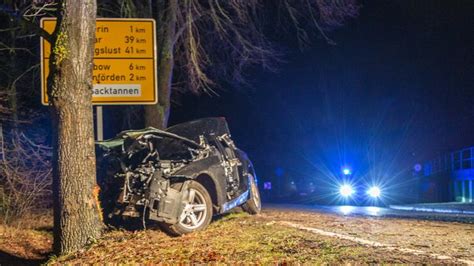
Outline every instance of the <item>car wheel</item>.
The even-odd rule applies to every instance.
[[[250,198],[247,202],[242,205],[242,207],[247,213],[252,214],[259,214],[261,211],[261,200],[259,192],[258,187],[253,176],[254,175],[249,174],[250,180],[250,194],[251,194]]]
[[[209,224],[213,216],[212,207],[212,200],[206,188],[196,181],[190,181],[187,188],[188,192],[188,199],[185,200],[185,204],[183,211],[178,219],[179,221],[175,224],[161,223],[162,229],[172,235],[177,236],[201,230],[205,229]],[[182,186],[182,183],[172,185],[173,187]]]

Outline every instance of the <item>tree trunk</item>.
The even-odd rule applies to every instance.
[[[170,111],[170,102],[174,61],[174,42],[176,27],[176,19],[178,5],[177,0],[171,0],[169,1],[158,1],[158,12],[162,14],[158,16],[160,20],[157,22],[159,29],[157,34],[158,46],[158,96],[158,103],[155,105],[145,106],[145,125],[162,129],[167,127]]]
[[[10,75],[8,83],[8,100],[9,106],[12,116],[11,118],[13,123],[13,128],[17,130],[18,124],[18,113],[17,90],[16,85],[14,81],[17,77],[11,77]],[[9,45],[12,49],[16,48],[16,44],[17,34],[16,30],[14,29],[15,25],[13,20],[9,20],[9,28],[11,28],[10,33],[10,41]],[[16,74],[18,69],[18,65],[16,64],[17,60],[16,52],[15,50],[9,53],[9,65],[11,70]]]
[[[76,251],[100,236],[102,226],[96,179],[95,152],[93,130],[92,103],[92,79],[93,53],[95,33],[96,0],[63,0],[60,4],[60,9],[52,47],[50,65],[51,73],[48,79],[48,93],[51,104],[51,110],[53,125],[53,186],[54,208],[54,250],[56,254],[61,255]]]

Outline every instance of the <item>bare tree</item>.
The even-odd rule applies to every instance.
[[[8,115],[11,113],[11,109],[8,106],[8,92],[5,90],[0,90],[0,124],[1,122],[3,117]]]
[[[19,115],[22,108],[19,95],[26,92],[23,86],[28,79],[34,71],[39,69],[39,65],[31,62],[32,59],[36,61],[36,57],[30,48],[25,45],[31,39],[25,26],[20,23],[17,19],[20,15],[20,10],[31,3],[27,4],[23,0],[18,1],[6,0],[2,0],[0,4],[0,20],[0,90],[4,91],[8,96],[4,104],[11,110],[9,117],[4,120],[8,120],[12,126],[16,128],[21,119]]]
[[[145,125],[161,128],[166,127],[169,115],[172,86],[176,91],[189,91],[195,93],[216,94],[217,84],[241,84],[245,82],[245,71],[249,66],[259,65],[272,70],[277,54],[267,36],[270,31],[295,32],[295,36],[302,45],[307,44],[311,38],[312,32],[316,32],[331,44],[332,42],[325,33],[330,28],[341,26],[347,18],[355,16],[359,10],[355,0],[243,0],[160,0],[156,1],[118,0],[102,0],[103,8],[114,6],[114,8],[108,8],[104,13],[111,9],[120,11],[112,14],[124,17],[153,17],[157,20],[158,60],[158,105],[145,107]]]
[[[11,131],[10,141],[6,142],[2,130],[0,133],[0,210],[4,223],[8,223],[22,217],[27,214],[43,211],[51,207],[51,148],[46,146],[36,144],[22,133],[20,133],[16,130]]]

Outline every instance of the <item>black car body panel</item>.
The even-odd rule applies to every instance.
[[[119,133],[116,138],[96,143],[104,153],[109,166],[109,174],[105,176],[106,181],[114,180],[116,185],[121,187],[117,192],[115,203],[115,209],[110,215],[139,217],[146,214],[149,209],[149,219],[171,223],[176,223],[182,210],[182,200],[185,195],[187,181],[194,180],[202,184],[210,194],[215,213],[222,213],[240,205],[250,199],[250,183],[257,180],[251,163],[246,154],[237,148],[231,138],[227,124],[224,118],[205,118],[176,125],[165,130],[150,128],[139,130],[130,130]],[[176,183],[182,184],[180,189],[176,189]]]
[[[166,132],[172,133],[180,136],[194,141],[198,143],[200,142],[199,136],[203,136],[208,139],[214,136],[221,136],[226,134],[230,136],[230,132],[225,118],[220,117],[216,118],[207,118],[195,120],[175,125],[166,129]]]

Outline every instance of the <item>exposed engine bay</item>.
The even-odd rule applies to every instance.
[[[189,224],[200,222],[198,218],[204,208],[209,208],[211,214],[226,212],[233,207],[241,205],[249,200],[250,181],[249,176],[256,176],[252,172],[251,164],[245,153],[237,149],[231,138],[224,119],[219,118],[210,118],[190,122],[172,127],[165,131],[152,128],[135,131],[124,131],[115,138],[97,143],[105,152],[108,168],[108,173],[105,178],[106,182],[114,186],[116,193],[113,211],[109,213],[110,217],[115,216],[140,217],[172,225],[188,219]]]

